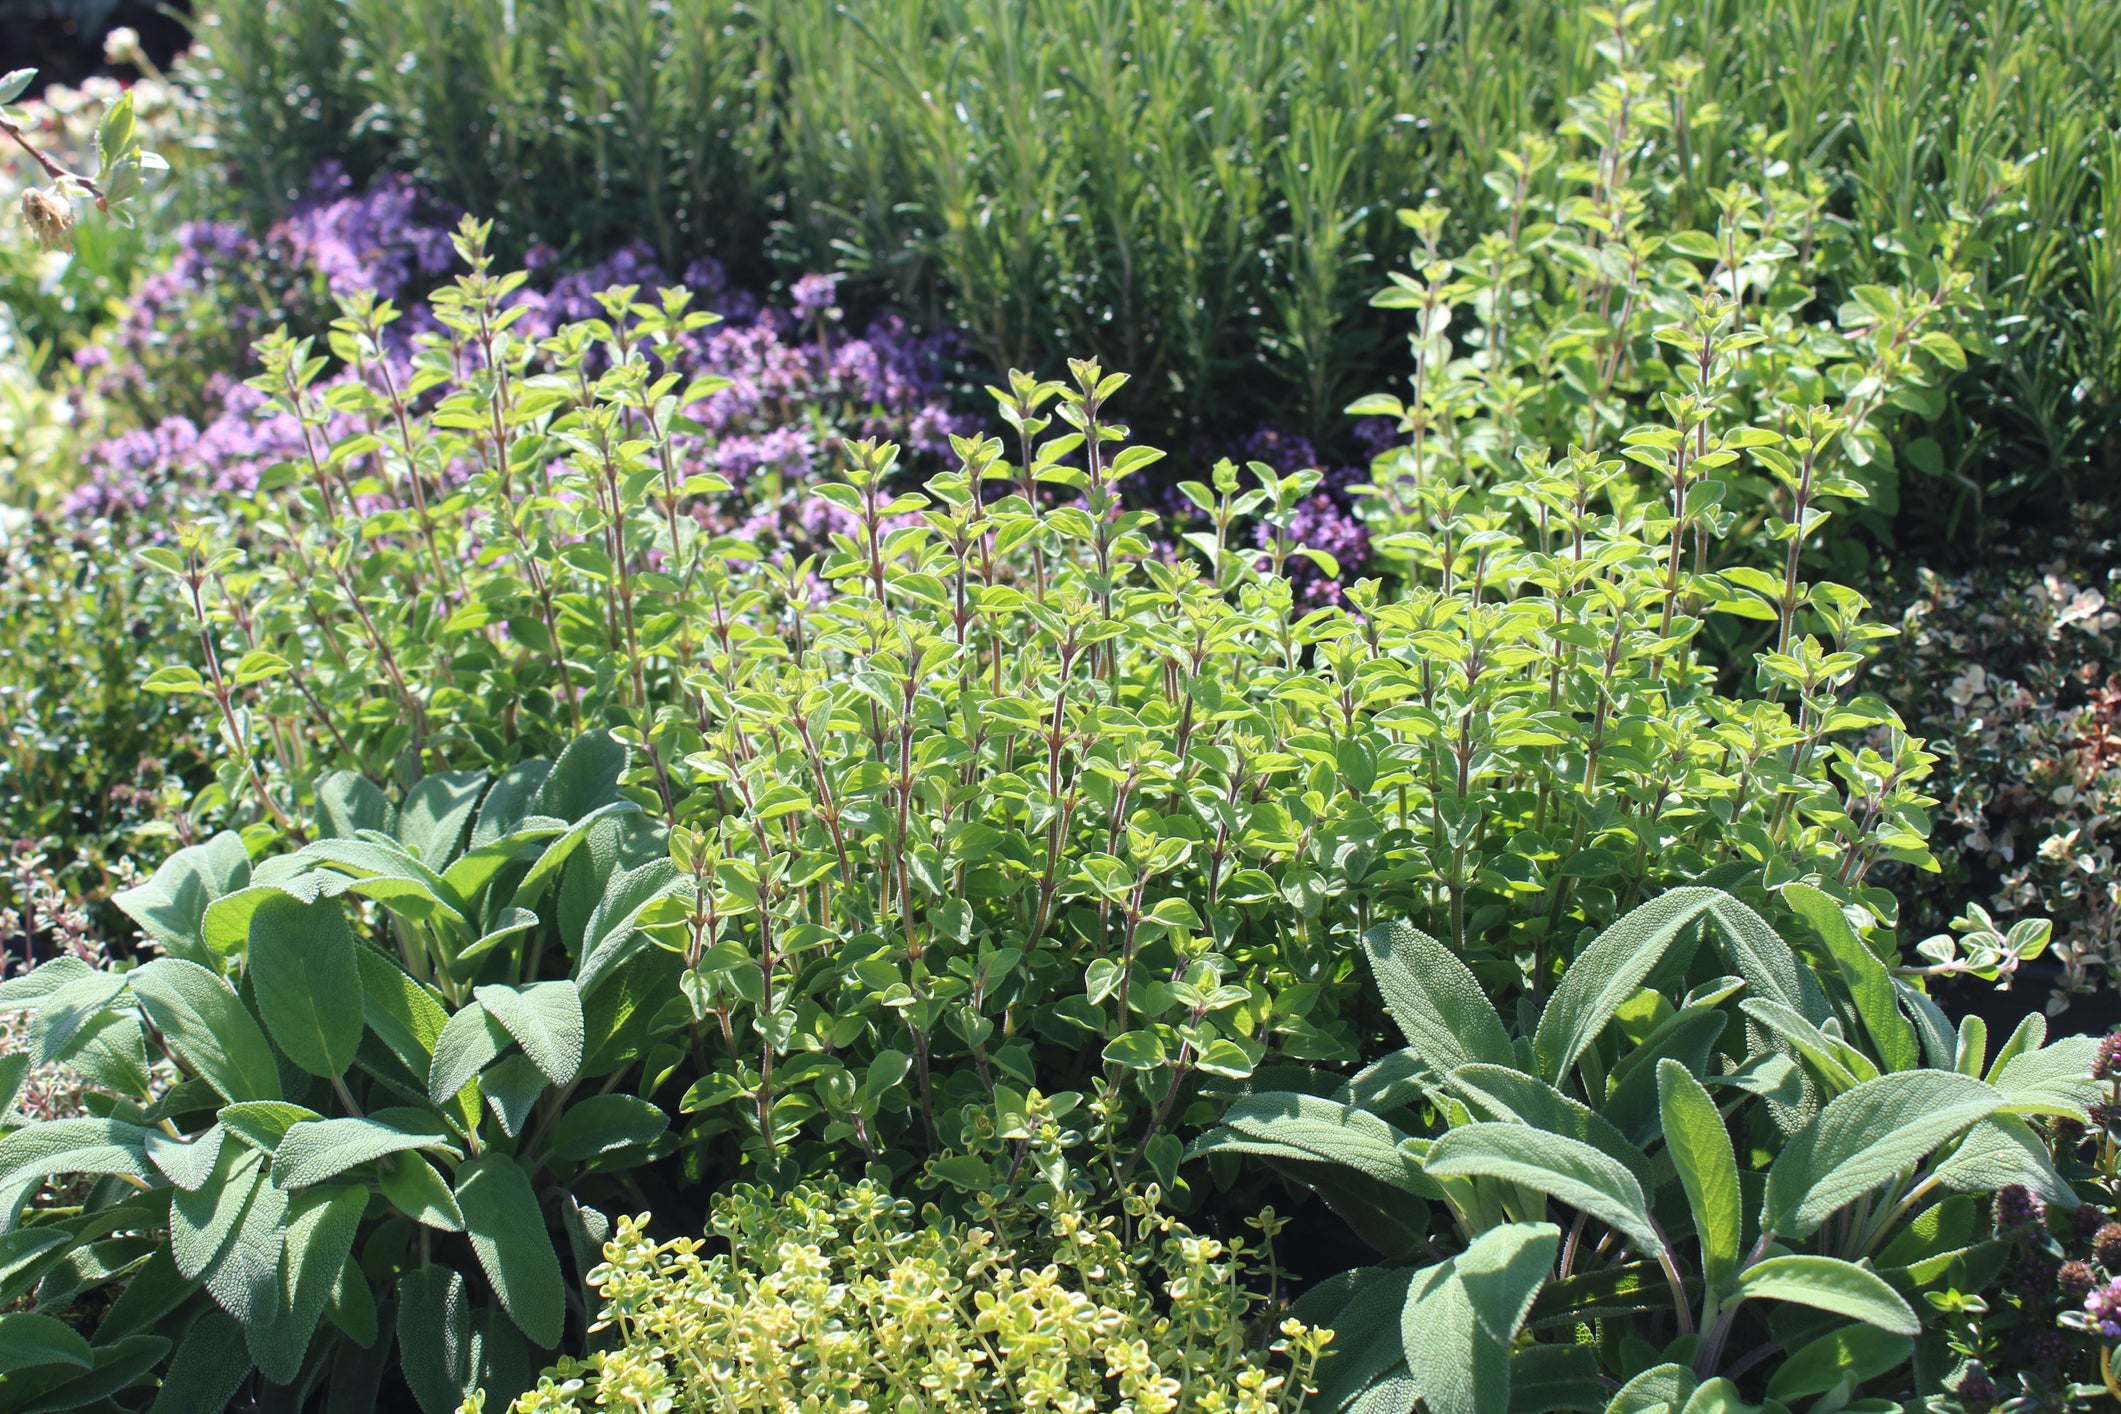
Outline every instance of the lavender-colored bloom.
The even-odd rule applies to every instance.
[[[792,285],[790,293],[795,309],[803,315],[816,315],[829,309],[835,301],[840,276],[836,274],[810,274],[800,278]]]
[[[2084,1307],[2102,1334],[2109,1340],[2121,1341],[2121,1281],[2111,1281],[2092,1292],[2085,1300]]]
[[[2116,1031],[2102,1038],[2097,1049],[2093,1069],[2093,1078],[2107,1080],[2121,1078],[2121,1031]]]
[[[266,467],[308,455],[298,424],[240,381],[255,365],[243,351],[276,324],[317,333],[331,314],[328,297],[368,288],[405,311],[385,335],[383,356],[400,388],[406,385],[414,336],[438,328],[423,296],[444,278],[453,258],[449,218],[402,178],[390,177],[357,194],[341,168],[319,170],[301,204],[260,243],[237,225],[193,222],[177,229],[171,266],[142,282],[101,380],[148,403],[183,411],[93,448],[91,476],[66,503],[72,516],[135,519],[143,528],[164,522],[190,498],[248,494]],[[918,456],[948,457],[950,437],[971,425],[948,409],[943,375],[955,354],[948,337],[917,336],[897,317],[882,318],[832,348],[805,336],[798,316],[731,289],[720,263],[704,257],[686,266],[683,282],[699,306],[723,319],[657,349],[655,356],[681,375],[722,374],[732,384],[685,410],[705,434],[680,437],[676,451],[683,470],[715,470],[736,485],[741,506],[700,511],[722,532],[814,544],[849,527],[839,512],[807,495],[807,487],[830,472],[842,437],[888,437]],[[562,271],[550,246],[535,246],[527,263],[539,276],[511,297],[526,310],[512,327],[517,336],[540,340],[569,322],[606,316],[597,295],[616,286],[637,286],[647,296],[672,282],[650,248],[636,242],[584,270]],[[836,276],[800,280],[792,293],[805,313],[832,301]],[[336,416],[323,432],[334,441],[358,429]],[[188,379],[188,395],[171,401],[169,379]],[[336,368],[316,390],[359,376]]]
[[[345,296],[367,288],[386,298],[401,299],[410,291],[416,276],[431,280],[448,270],[454,255],[447,224],[423,218],[424,199],[408,179],[389,173],[365,193],[352,194],[350,180],[336,163],[328,163],[313,176],[309,193],[273,232],[295,261],[320,275],[331,295]]]

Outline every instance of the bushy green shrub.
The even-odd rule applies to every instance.
[[[0,794],[0,838],[41,854],[67,893],[96,907],[99,935],[117,938],[121,919],[104,904],[130,858],[159,859],[166,839],[191,826],[180,819],[190,792],[210,778],[211,733],[187,703],[140,690],[140,659],[189,651],[181,623],[163,602],[151,572],[128,562],[129,544],[105,526],[66,526],[48,512],[16,512],[0,534]],[[0,885],[0,903],[19,903]]]
[[[1469,1414],[1519,1407],[1627,1411],[1648,1400],[1742,1408],[1738,1379],[1758,1370],[1768,1401],[1932,1393],[1959,1370],[1946,1322],[1923,1323],[1916,1304],[1932,1292],[1977,1293],[2000,1273],[2014,1238],[2001,1205],[1992,1231],[1969,1196],[2008,1186],[2065,1209],[2080,1203],[2028,1119],[2082,1127],[2099,1097],[2089,1036],[2049,1044],[2036,1014],[1993,1048],[1978,1018],[1957,1028],[1868,948],[1829,895],[1793,882],[1780,899],[1813,935],[1808,963],[1755,911],[1716,889],[1679,888],[1633,910],[1581,950],[1543,1008],[1511,1027],[1448,947],[1404,924],[1379,925],[1363,941],[1380,988],[1409,1045],[1352,1077],[1317,1076],[1305,1087],[1240,1100],[1193,1152],[1261,1154],[1322,1193],[1392,1265],[1349,1272],[1306,1297],[1299,1311],[1336,1329],[1340,1347],[1322,1369],[1322,1404]],[[1547,1220],[1550,1201],[1576,1214],[1567,1232]]]
[[[571,1299],[557,1251],[571,1245],[581,1272],[609,1229],[582,1201],[655,1153],[669,1118],[639,1094],[641,1054],[667,1004],[670,967],[640,966],[598,990],[541,977],[547,947],[578,955],[636,808],[616,797],[625,748],[586,737],[554,760],[523,760],[498,780],[465,771],[430,776],[396,805],[350,773],[328,778],[319,789],[320,840],[255,866],[233,832],[182,850],[119,900],[161,954],[130,969],[63,957],[0,985],[0,1009],[33,1012],[29,1049],[0,1063],[9,1108],[31,1065],[64,1064],[92,1087],[83,1112],[20,1124],[0,1140],[0,1198],[10,1218],[0,1301],[31,1297],[31,1311],[8,1317],[27,1344],[3,1377],[13,1407],[78,1408],[158,1374],[157,1409],[222,1409],[252,1375],[296,1408],[327,1379],[340,1399],[376,1389],[396,1340],[405,1380],[424,1409],[450,1410],[477,1384],[518,1391],[561,1338]],[[466,1297],[467,1271],[496,1298],[473,1309]]]
[[[959,1411],[1129,1409],[1148,1414],[1266,1414],[1305,1408],[1308,1376],[1327,1337],[1286,1321],[1269,1357],[1255,1353],[1256,1298],[1248,1284],[1272,1273],[1245,1245],[1198,1236],[1155,1211],[1153,1194],[1127,1199],[1123,1213],[1103,1217],[1065,1200],[1032,1234],[957,1224],[867,1183],[803,1185],[784,1195],[742,1186],[717,1199],[706,1231],[730,1250],[704,1259],[696,1239],[655,1243],[639,1219],[623,1219],[589,1280],[603,1301],[597,1328],[612,1332],[612,1347],[550,1371],[512,1406],[520,1414],[624,1407],[736,1414],[740,1411],[846,1407]]]
[[[224,142],[256,193],[283,203],[324,157],[415,172],[445,198],[500,217],[506,238],[601,249],[645,237],[671,262],[710,248],[756,280],[759,231],[790,275],[839,259],[902,302],[970,328],[997,366],[1049,367],[1084,351],[1144,374],[1143,409],[1158,431],[1204,419],[1243,433],[1263,414],[1317,433],[1365,382],[1389,328],[1362,309],[1372,259],[1395,253],[1388,212],[1434,197],[1478,231],[1498,153],[1556,129],[1613,68],[1663,84],[1628,111],[1628,134],[1644,138],[1655,233],[1703,224],[1721,187],[1763,166],[1787,170],[1832,257],[1830,302],[1896,279],[1901,261],[1955,214],[1990,214],[2002,234],[1975,272],[1996,316],[1975,351],[1989,361],[1944,414],[1922,400],[1947,494],[1910,503],[1933,524],[1977,525],[1983,511],[2112,462],[2116,372],[2114,207],[2121,200],[2112,85],[2121,34],[2103,0],[1920,0],[1624,5],[1406,0],[1305,11],[1282,0],[1207,0],[1186,6],[906,0],[842,7],[811,0],[665,7],[225,0],[204,28]],[[1531,194],[1552,196],[1559,173],[1600,145],[1576,133]]]
[[[698,470],[691,398],[649,360],[684,308],[614,293],[611,319],[567,328],[535,350],[512,336],[474,226],[463,243],[480,267],[437,303],[448,333],[427,340],[409,393],[371,350],[393,312],[351,300],[334,346],[368,373],[316,394],[324,363],[298,344],[272,343],[258,384],[310,429],[304,461],[278,476],[248,565],[196,534],[144,556],[169,574],[218,656],[161,668],[147,686],[209,706],[225,727],[221,797],[255,813],[255,840],[296,830],[325,762],[408,781],[445,765],[502,770],[582,729],[610,727],[639,750],[625,786],[670,832],[666,858],[637,877],[626,917],[682,956],[693,1017],[695,1163],[729,1130],[776,1163],[790,1143],[938,1150],[964,1097],[995,1087],[1093,1093],[1112,1171],[1147,1160],[1168,1178],[1196,1081],[1246,1076],[1265,1054],[1354,1059],[1363,1044],[1348,956],[1375,916],[1410,915],[1449,939],[1499,988],[1544,993],[1578,936],[1679,881],[1816,878],[1890,929],[1895,902],[1865,880],[1880,859],[1924,864],[1924,756],[1881,701],[1846,693],[1875,629],[1852,590],[1761,574],[1758,592],[1694,572],[1688,537],[1610,461],[1585,453],[1482,492],[1382,463],[1429,524],[1403,532],[1405,587],[1353,586],[1347,607],[1301,611],[1286,570],[1307,555],[1288,530],[1312,478],[1224,467],[1188,491],[1211,523],[1176,561],[1153,549],[1151,514],[1121,508],[1121,482],[1157,460],[1109,412],[1122,379],[1083,363],[1065,386],[1017,375],[1000,399],[1021,443],[959,438],[960,465],[917,492],[896,483],[895,447],[855,444],[848,478],[814,490],[828,513],[822,557],[774,561],[712,528],[721,479]],[[1732,465],[1740,450],[1814,467],[1842,428],[1821,409],[1726,438],[1676,404],[1684,428],[1639,431],[1638,445],[1700,441],[1695,468]],[[1703,607],[1725,602],[1774,621],[1758,696],[1718,691],[1719,664],[1696,648]],[[631,933],[577,964],[590,980],[645,942]],[[1253,516],[1270,532],[1264,551],[1244,546]],[[877,1110],[906,1081],[913,1104]]]
[[[1408,919],[1441,940],[1433,972],[1535,1041],[1490,1058],[1605,1108],[1622,1059],[1593,1045],[1617,1016],[1676,1045],[1763,998],[1760,1083],[1801,1116],[1810,1064],[1834,1087],[1938,1053],[1922,1002],[1872,1061],[1850,1039],[1890,1029],[1898,904],[1872,875],[1887,860],[1927,868],[1927,756],[1884,702],[1852,690],[1877,627],[1855,590],[1804,578],[1852,418],[1769,385],[1753,403],[1684,377],[1621,442],[1629,455],[1526,452],[1508,478],[1404,451],[1380,457],[1368,493],[1400,582],[1358,581],[1338,606],[1301,608],[1294,568],[1338,569],[1297,533],[1316,475],[1221,465],[1182,487],[1201,519],[1173,543],[1122,489],[1161,456],[1115,418],[1126,377],[1080,361],[1057,383],[1014,372],[994,394],[1009,437],[954,437],[955,465],[912,483],[890,443],[849,442],[842,474],[746,540],[728,532],[737,490],[709,468],[696,408],[717,382],[682,383],[659,353],[698,326],[684,291],[608,291],[603,316],[530,340],[475,221],[457,233],[470,271],[433,298],[434,330],[401,344],[389,304],[346,295],[328,345],[269,338],[254,383],[300,448],[246,498],[142,551],[199,638],[144,682],[219,725],[218,777],[195,804],[232,824],[119,898],[162,954],[133,969],[53,962],[0,994],[34,1013],[33,1052],[89,1078],[89,1112],[0,1136],[10,1297],[30,1294],[46,1360],[4,1377],[56,1408],[122,1391],[215,1408],[242,1385],[297,1407],[323,1382],[371,1391],[395,1343],[414,1399],[441,1414],[479,1388],[509,1399],[590,1311],[579,1278],[616,1197],[873,1167],[976,1212],[1114,1193],[1150,1177],[1189,1205],[1181,1138],[1305,1064],[1356,1065],[1383,1025],[1354,957],[1379,919]],[[1716,898],[1748,1001],[1690,977],[1711,956],[1680,920],[1644,944],[1642,918]],[[1744,536],[1717,506],[1749,458],[1787,486],[1787,518]],[[1704,631],[1716,609],[1763,624],[1751,673]],[[1470,1216],[1468,1238],[1539,1214],[1512,1187]],[[1822,938],[1800,958],[1759,919],[1794,913]],[[1539,1017],[1574,1017],[1565,1063],[1541,1058]],[[160,1092],[145,1060],[151,1037],[179,1072]]]

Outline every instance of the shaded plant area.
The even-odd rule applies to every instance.
[[[1923,929],[1942,931],[1955,901],[1977,902],[2002,920],[2041,915],[2056,921],[2053,955],[2028,975],[2051,989],[2050,1009],[2088,1004],[2097,1020],[2074,1023],[2105,1029],[2117,974],[2116,900],[2110,827],[2121,782],[2121,681],[2116,680],[2116,546],[2112,513],[2100,505],[2080,505],[2071,533],[1996,547],[1986,568],[1952,574],[1922,573],[1899,593],[1902,633],[1870,668],[1880,691],[1905,704],[1910,723],[1940,756],[1935,838],[1944,843],[1945,876],[1912,894],[1924,902]]]
[[[99,76],[133,78],[140,71],[122,58],[114,61],[106,52],[106,38],[113,30],[130,30],[153,66],[164,70],[190,43],[191,0],[150,3],[145,0],[0,0],[0,47],[9,68],[28,67],[39,70],[40,84],[79,86],[84,80]]]

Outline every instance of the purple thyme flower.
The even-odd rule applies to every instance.
[[[1994,1224],[1997,1231],[2020,1237],[2028,1236],[2044,1222],[2044,1207],[2030,1191],[2020,1184],[2010,1184],[1998,1190],[1994,1199]]]
[[[2111,1281],[2091,1292],[2085,1300],[2084,1309],[2093,1319],[2102,1334],[2109,1340],[2121,1341],[2121,1281]]]
[[[2104,1080],[2121,1079],[2121,1031],[2115,1031],[2102,1038],[2097,1049],[2093,1069],[2093,1078]]]
[[[833,305],[841,276],[837,274],[810,274],[800,278],[792,285],[790,293],[795,309],[802,315],[817,315],[827,310]]]

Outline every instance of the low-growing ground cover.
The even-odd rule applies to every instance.
[[[1325,472],[1289,432],[1255,433],[1263,457],[1164,456],[1128,424],[1144,388],[1095,360],[997,376],[975,404],[978,346],[848,319],[829,275],[753,301],[702,260],[675,282],[645,247],[586,271],[498,263],[490,230],[396,177],[359,190],[328,166],[274,226],[188,225],[173,265],[77,347],[88,396],[142,413],[8,550],[26,632],[12,708],[46,738],[9,760],[10,810],[60,847],[17,851],[8,922],[30,967],[0,980],[0,1395],[21,1408],[969,1407],[1409,1411],[2065,1407],[2101,1396],[2119,1327],[2115,1048],[2020,1017],[1951,1021],[1934,998],[2037,968],[2049,943],[2038,892],[2061,901],[2066,984],[2098,967],[2095,816],[2051,853],[2065,880],[2006,876],[1952,924],[1931,888],[1933,796],[1985,835],[2016,757],[1996,750],[1965,635],[2016,636],[1959,608],[1998,594],[1931,582],[1891,656],[1850,525],[1889,537],[1897,476],[1980,326],[1990,213],[1970,209],[1893,242],[1844,300],[1819,193],[1767,154],[1675,221],[1653,112],[1690,112],[1686,72],[1638,68],[1647,11],[1622,21],[1566,131],[1506,149],[1483,210],[1401,212],[1416,258],[1374,301],[1413,325],[1408,379],[1353,405],[1374,456]],[[2010,666],[2064,713],[2104,605],[2061,569],[2029,611],[2058,646]],[[2041,720],[2077,789],[2098,789],[2100,753]],[[1949,728],[1948,777],[1905,717]]]

